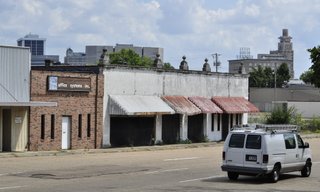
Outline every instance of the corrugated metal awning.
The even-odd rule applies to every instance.
[[[200,114],[201,112],[202,111],[198,108],[190,101],[185,97],[183,96],[163,96],[162,99],[171,107],[176,111],[176,113],[191,115]]]
[[[28,102],[0,102],[0,106],[23,106],[40,107],[55,107],[57,106],[57,102],[49,102],[35,101],[32,101]]]
[[[242,97],[213,97],[212,99],[214,103],[215,103],[226,113],[232,114],[239,113],[246,113],[259,112],[259,109],[250,102],[244,98]]]
[[[128,95],[109,95],[110,100],[110,104],[109,111],[110,115],[146,115],[167,114],[173,114],[175,113],[173,109],[168,106],[160,97],[156,96],[148,96]]]
[[[195,97],[189,97],[188,99],[200,109],[204,113],[223,113],[223,110],[218,107],[213,101],[208,98],[197,96],[193,96]]]

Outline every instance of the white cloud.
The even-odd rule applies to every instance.
[[[316,19],[320,17],[320,1],[314,0],[233,0],[223,1],[201,0],[109,0],[67,0],[63,1],[49,0],[42,1],[36,0],[28,0],[14,1],[0,0],[0,16],[2,20],[0,27],[0,37],[1,43],[7,43],[16,44],[16,40],[30,32],[38,34],[42,37],[47,38],[47,54],[61,54],[61,61],[67,47],[71,47],[76,51],[84,51],[86,44],[97,44],[114,45],[118,43],[127,43],[139,46],[148,46],[163,47],[165,52],[165,61],[170,62],[176,67],[180,64],[182,55],[186,55],[191,69],[200,69],[206,56],[210,61],[212,52],[220,52],[223,69],[227,70],[227,60],[235,59],[240,47],[250,47],[252,55],[260,53],[266,53],[277,48],[278,39],[283,28],[289,29],[295,50],[296,65],[298,74],[309,64],[308,55],[305,49],[319,44],[317,38],[320,28],[320,22]]]
[[[22,3],[22,5],[25,11],[30,14],[35,16],[39,16],[42,15],[43,12],[41,11],[43,10],[42,7],[43,7],[41,2],[37,0],[25,0],[21,1]]]
[[[245,8],[245,14],[249,16],[254,17],[259,16],[260,12],[260,9],[257,5],[253,4],[251,5],[250,5],[246,7]]]
[[[71,24],[68,19],[67,15],[63,13],[62,9],[59,9],[59,8],[50,12],[50,18],[51,22],[50,26],[48,30],[48,34],[51,35],[57,35],[57,33],[61,33],[66,32],[66,31],[70,26]]]

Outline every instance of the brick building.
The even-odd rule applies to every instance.
[[[88,67],[51,66],[34,66],[31,70],[31,100],[44,101],[53,101],[57,103],[57,107],[30,107],[30,114],[29,150],[33,151],[42,150],[77,149],[101,148],[102,143],[102,129],[104,82],[104,78],[98,66]]]

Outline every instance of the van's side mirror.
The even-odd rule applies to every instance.
[[[304,148],[309,148],[309,143],[307,142],[304,143]]]

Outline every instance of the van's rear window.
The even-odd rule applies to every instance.
[[[259,135],[248,135],[247,137],[246,144],[246,148],[251,149],[261,149],[261,136]]]
[[[243,148],[244,144],[245,134],[232,134],[230,139],[229,146],[229,147],[234,148]]]

